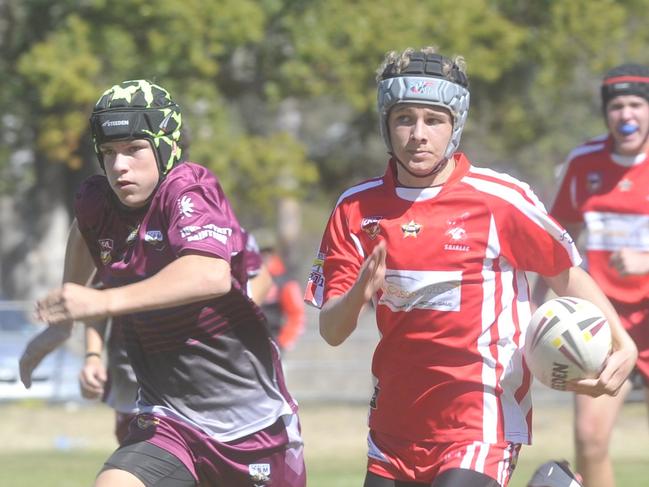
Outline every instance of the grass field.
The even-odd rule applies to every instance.
[[[40,403],[21,403],[0,406],[0,486],[21,487],[86,487],[91,485],[95,474],[115,445],[112,435],[112,411],[102,406],[69,407],[45,405]],[[309,487],[361,487],[364,474],[366,430],[365,426],[366,408],[360,406],[302,404],[301,413],[309,482]],[[543,404],[536,406],[535,421],[535,445],[523,448],[518,466],[510,486],[523,487],[536,466],[551,458],[572,459],[572,412],[569,404]],[[649,439],[646,411],[643,404],[631,403],[626,405],[618,423],[612,446],[612,452],[615,463],[618,487],[646,487],[649,483]]]

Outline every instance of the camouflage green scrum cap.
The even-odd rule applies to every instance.
[[[98,147],[103,143],[116,140],[145,139],[151,141],[159,168],[161,177],[167,174],[182,158],[182,150],[180,144],[182,120],[180,108],[172,99],[168,91],[158,85],[146,80],[128,80],[113,86],[103,93],[95,105],[90,119],[90,123],[94,146],[100,165],[104,169],[103,155]]]

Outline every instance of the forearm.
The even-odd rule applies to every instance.
[[[352,287],[348,292],[342,295],[331,298],[322,306],[319,317],[319,327],[321,336],[332,346],[337,346],[344,342],[355,329],[357,325],[358,318],[365,303],[362,292]]]
[[[95,265],[84,239],[79,230],[76,218],[72,224],[69,232],[64,259],[63,283],[70,282],[82,285],[88,285],[95,271]]]
[[[153,276],[133,284],[104,290],[106,303],[106,316],[113,316],[156,309],[164,309],[218,297],[227,294],[231,288],[231,278],[229,264],[224,260],[214,257],[191,254],[179,258],[169,264]]]
[[[91,354],[101,356],[104,346],[104,336],[107,323],[106,320],[100,320],[98,321],[87,321],[85,328],[85,351],[86,355]]]

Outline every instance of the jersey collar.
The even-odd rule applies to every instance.
[[[421,201],[431,199],[437,196],[448,188],[452,186],[466,175],[470,168],[470,164],[464,153],[456,152],[453,156],[455,163],[455,167],[448,180],[441,185],[422,188],[413,188],[400,186],[397,179],[397,161],[393,158],[390,159],[385,173],[383,178],[386,184],[386,188],[395,194],[399,198],[410,201]]]

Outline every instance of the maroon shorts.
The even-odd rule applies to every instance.
[[[300,433],[300,427],[297,415],[281,417],[273,424],[260,431],[232,441],[220,442],[212,438],[200,430],[182,421],[150,414],[140,414],[131,422],[129,435],[125,444],[145,441],[165,450],[179,459],[202,485],[222,485],[230,487],[248,487],[252,485],[261,485],[269,487],[306,487],[306,474],[303,456],[303,445]]]

